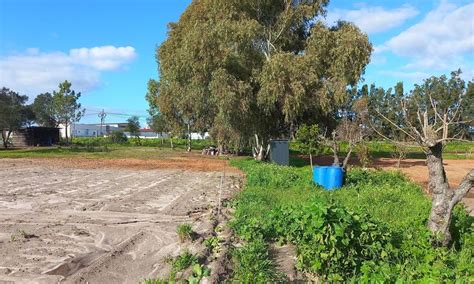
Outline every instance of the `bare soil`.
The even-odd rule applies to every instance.
[[[190,223],[198,234],[205,234],[211,226],[211,208],[218,204],[222,169],[226,161],[210,159],[183,162],[179,159],[161,162],[153,160],[106,160],[72,159],[0,159],[0,281],[13,281],[17,283],[76,283],[80,282],[99,283],[136,283],[149,277],[165,277],[169,270],[169,264],[165,263],[165,257],[178,255],[184,245],[179,243],[176,233],[177,224]],[[228,167],[221,199],[230,198],[236,189],[240,174]]]

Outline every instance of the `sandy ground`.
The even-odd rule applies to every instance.
[[[133,169],[129,169],[125,160],[118,165],[107,167],[97,161],[82,161],[23,159],[0,159],[0,281],[13,281],[17,283],[71,283],[83,282],[96,283],[137,283],[147,277],[165,276],[170,266],[164,263],[164,258],[169,255],[177,255],[183,246],[177,242],[176,225],[183,223],[191,223],[196,232],[200,233],[210,226],[209,208],[217,204],[221,177],[221,172],[205,172],[202,166],[195,171],[162,168],[158,169],[138,161],[129,161]],[[227,173],[222,198],[230,197],[233,193],[238,174]]]

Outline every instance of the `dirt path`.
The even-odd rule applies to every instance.
[[[75,165],[41,161],[0,159],[0,281],[13,281],[17,283],[74,283],[78,282],[101,283],[137,283],[147,277],[164,277],[168,270],[168,264],[163,263],[166,256],[178,254],[181,248],[175,232],[178,223],[192,223],[197,234],[209,228],[209,207],[217,205],[221,173],[170,169],[128,169],[124,167],[95,169],[79,164]],[[228,174],[222,197],[230,197],[233,193],[237,174]]]

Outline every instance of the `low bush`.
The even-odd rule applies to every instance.
[[[122,143],[126,143],[128,140],[127,136],[125,135],[123,131],[115,131],[111,132],[108,138],[111,143],[116,143],[120,144]]]

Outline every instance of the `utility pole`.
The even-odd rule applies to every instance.
[[[102,137],[103,135],[103,130],[102,132],[103,125],[105,121],[105,119],[107,115],[104,110],[103,108],[102,110],[98,115],[98,116],[100,119],[101,123],[100,128],[100,133]]]

